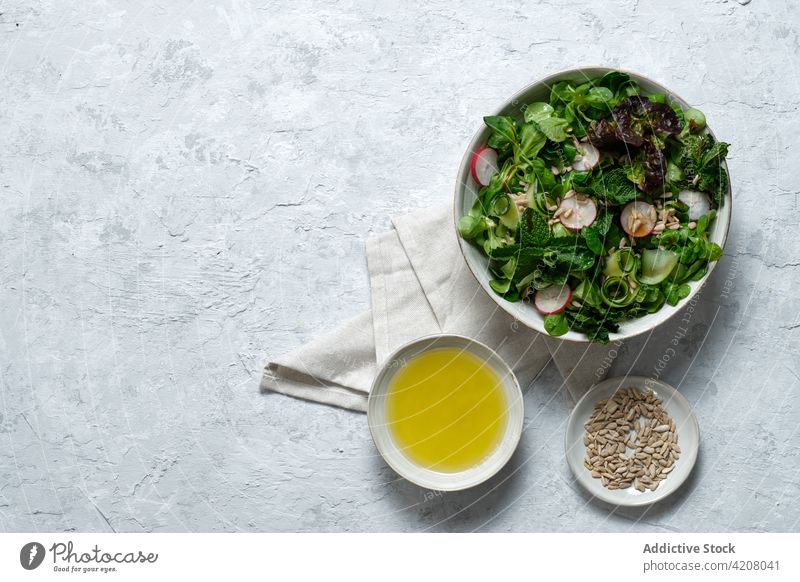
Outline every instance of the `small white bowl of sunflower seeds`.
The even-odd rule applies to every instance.
[[[613,505],[634,506],[649,505],[666,497],[679,488],[689,475],[696,461],[699,444],[699,425],[689,403],[675,388],[659,380],[638,376],[627,376],[605,380],[591,388],[576,405],[569,419],[566,435],[566,457],[577,482],[595,497]]]

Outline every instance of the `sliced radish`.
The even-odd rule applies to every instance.
[[[649,235],[655,227],[657,216],[656,211],[654,206],[644,201],[634,201],[627,204],[622,211],[620,217],[622,227],[629,236],[638,238]]]
[[[573,230],[579,230],[592,224],[597,216],[597,207],[594,201],[588,197],[578,194],[563,199],[556,214],[563,225],[567,228]]]
[[[471,161],[471,173],[473,178],[479,185],[484,186],[489,185],[491,178],[498,170],[498,157],[497,153],[494,149],[487,147],[482,147],[474,152]]]
[[[564,310],[571,300],[572,295],[572,291],[568,284],[564,284],[564,286],[553,285],[537,291],[534,300],[535,306],[542,314],[546,315],[558,313]]]
[[[577,154],[572,163],[572,167],[577,171],[587,171],[596,167],[600,159],[600,152],[596,147],[589,143],[578,143],[576,146]]]
[[[702,192],[692,191],[685,190],[687,191],[681,191],[678,195],[679,200],[688,206],[688,215],[690,220],[698,220],[702,215],[706,214],[710,211],[711,205],[708,195]]]

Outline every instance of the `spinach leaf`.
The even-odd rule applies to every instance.
[[[568,310],[564,312],[569,323],[570,329],[584,333],[588,336],[590,340],[600,343],[608,343],[609,339],[609,334],[618,331],[619,327],[617,324],[618,320],[624,319],[623,312],[615,311],[610,309],[600,310],[584,304],[580,311],[576,311]]]
[[[597,88],[590,82],[574,87],[569,81],[555,84],[551,92],[550,104],[574,128],[574,134],[578,137],[585,135],[588,122],[600,119],[608,113],[608,107],[609,91],[605,88]]]
[[[486,220],[482,217],[476,217],[471,215],[467,215],[460,218],[458,225],[459,234],[466,240],[473,240],[485,231],[487,227]]]
[[[503,151],[512,144],[516,142],[516,129],[514,119],[509,116],[485,116],[484,123],[493,130],[487,142],[488,145],[499,152]]]
[[[613,214],[603,208],[599,208],[597,217],[592,225],[581,230],[581,234],[585,240],[587,247],[593,252],[598,255],[604,255],[605,251],[607,235],[613,224]]]
[[[569,324],[563,312],[561,313],[546,315],[544,318],[544,325],[545,329],[549,335],[556,337],[563,335],[569,331]]]
[[[666,297],[666,302],[675,307],[679,302],[690,294],[691,290],[690,286],[686,283],[674,283],[665,281],[661,286]]]
[[[537,158],[531,163],[531,169],[537,181],[545,192],[550,192],[556,187],[557,183],[556,178],[552,172],[541,159]]]
[[[527,122],[538,122],[545,118],[549,117],[555,114],[555,111],[553,107],[547,103],[541,102],[534,102],[527,105],[524,112],[524,120]]]
[[[661,234],[660,241],[660,246],[677,253],[679,257],[679,262],[683,265],[689,265],[698,260],[709,261],[718,261],[722,256],[722,248],[717,244],[706,239],[703,233],[688,228],[688,225],[682,225],[679,229],[666,231]]]
[[[546,103],[540,102],[536,102],[531,104],[526,108],[524,116],[526,122],[534,123],[549,140],[556,142],[560,142],[565,141],[568,137],[567,131],[569,124],[566,119],[557,116],[553,107]]]
[[[598,109],[610,109],[610,105],[612,104],[614,96],[613,92],[609,89],[605,87],[593,87],[588,92],[585,98],[585,102],[591,106]]]
[[[695,230],[698,236],[702,236],[705,234],[711,221],[716,217],[716,210],[711,210],[710,212],[701,216],[697,221],[697,225]]]
[[[524,123],[520,129],[519,136],[519,143],[514,149],[514,155],[517,163],[524,161],[531,162],[537,155],[546,142],[546,136],[532,123]]]
[[[561,81],[552,86],[550,97],[550,105],[556,110],[562,109],[571,101],[571,97],[574,92],[574,89],[571,83],[567,81]]]
[[[501,171],[493,175],[488,186],[481,188],[478,194],[478,198],[482,212],[485,214],[489,214],[492,209],[492,202],[499,193],[503,190],[505,183],[504,184],[505,175],[503,169]]]
[[[706,246],[706,250],[707,254],[706,256],[708,261],[715,261],[719,260],[722,256],[723,252],[722,248],[717,244],[713,242],[707,242]]]
[[[599,86],[603,86],[608,88],[613,92],[614,96],[612,103],[612,107],[627,97],[639,93],[639,88],[635,81],[632,80],[628,74],[620,71],[610,71],[598,80],[595,84]]]
[[[593,226],[582,228],[581,233],[585,240],[587,247],[596,255],[604,255],[604,246],[602,238],[596,226]]]
[[[569,128],[569,124],[567,120],[553,115],[538,122],[539,129],[547,136],[547,138],[555,142],[561,142],[566,140],[569,136],[567,129]]]
[[[490,280],[489,283],[490,287],[497,293],[501,295],[506,294],[509,290],[511,285],[511,281],[507,279],[505,280],[500,280],[496,279],[494,280]]]

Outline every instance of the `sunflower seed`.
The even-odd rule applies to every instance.
[[[584,463],[594,478],[600,479],[603,486],[613,490],[632,487],[641,492],[656,489],[661,481],[667,478],[680,454],[674,422],[663,407],[662,403],[652,391],[645,391],[635,388],[623,388],[614,393],[610,398],[597,402],[590,418],[585,424],[584,444],[586,448]]]

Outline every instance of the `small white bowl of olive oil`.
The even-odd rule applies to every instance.
[[[414,340],[395,351],[381,367],[372,385],[368,403],[368,423],[376,447],[386,462],[401,476],[422,487],[442,491],[462,490],[482,483],[494,475],[507,463],[517,446],[522,432],[524,409],[521,389],[510,367],[491,349],[478,341],[458,335],[437,335]]]

